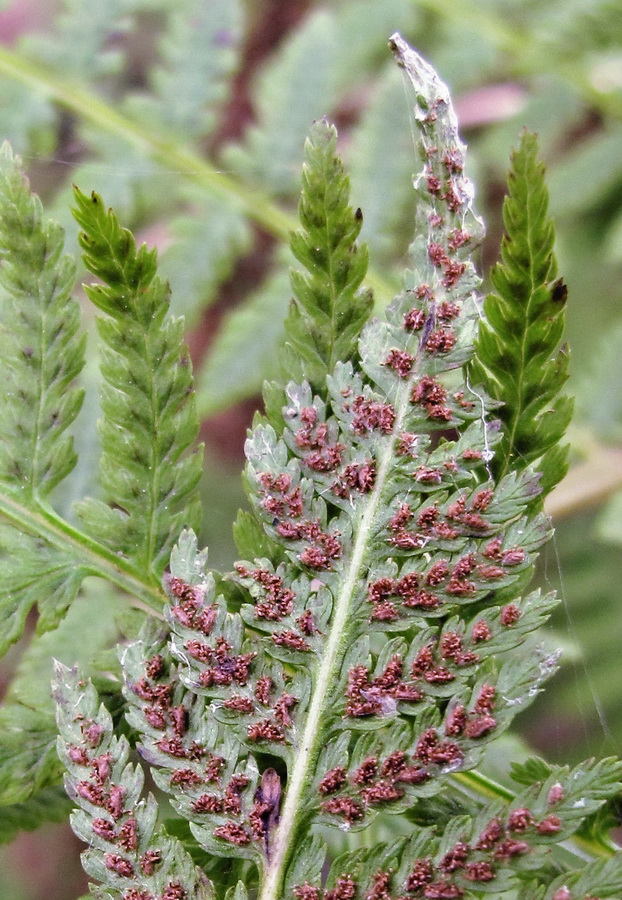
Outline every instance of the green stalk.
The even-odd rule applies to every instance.
[[[37,535],[61,551],[74,553],[81,564],[93,575],[100,576],[135,598],[135,605],[161,616],[164,598],[159,586],[146,580],[135,570],[133,566],[59,517],[51,510],[39,507],[36,511],[20,503],[7,494],[0,493],[0,515],[13,524],[19,531]]]
[[[290,232],[297,229],[299,223],[295,217],[272,202],[266,194],[220,171],[206,159],[134,121],[97,96],[65,81],[38,63],[28,60],[4,47],[0,47],[0,72],[64,107],[79,117],[141,149],[155,162],[196,183],[227,204],[234,198],[240,203],[250,218],[265,230],[284,241],[289,241]],[[376,296],[376,300],[382,305],[395,295],[395,287],[386,277],[370,268],[366,280]]]

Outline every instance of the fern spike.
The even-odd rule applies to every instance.
[[[103,283],[86,287],[88,298],[106,315],[97,322],[102,345],[101,369],[103,374],[100,477],[106,500],[87,500],[79,505],[82,521],[90,533],[108,547],[123,554],[152,577],[159,576],[166,563],[174,539],[184,525],[198,527],[200,508],[197,487],[201,471],[201,453],[193,446],[198,432],[189,355],[183,340],[183,321],[169,315],[169,288],[156,275],[156,253],[143,246],[137,249],[131,234],[120,226],[113,212],[106,210],[96,193],[88,197],[77,191],[75,217],[83,230],[80,239],[86,265]]]
[[[491,396],[502,403],[498,415],[505,426],[492,468],[501,476],[511,468],[519,470],[533,463],[542,475],[541,486],[544,495],[559,482],[567,470],[567,448],[559,444],[572,416],[572,399],[560,392],[568,375],[568,350],[561,342],[563,332],[567,291],[562,279],[557,277],[557,265],[554,253],[554,226],[548,215],[548,194],[544,181],[544,167],[537,159],[537,136],[524,132],[518,149],[514,152],[503,213],[506,231],[501,250],[501,261],[493,270],[491,277],[494,290],[485,301],[485,320],[480,328],[471,373],[472,381],[482,383]]]

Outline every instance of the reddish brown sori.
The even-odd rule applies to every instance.
[[[367,900],[405,900],[404,893],[413,898],[448,900],[465,897],[474,886],[490,884],[498,878],[500,871],[512,859],[526,854],[547,836],[561,830],[562,822],[559,817],[548,815],[539,822],[529,809],[522,807],[510,812],[505,822],[497,818],[490,819],[479,834],[461,837],[436,863],[434,851],[413,860],[403,881],[399,883],[393,871],[376,870],[365,883],[357,883],[348,875],[338,878],[335,884],[343,884],[346,895]],[[361,812],[356,797],[344,798],[332,798],[323,804],[323,809],[354,823]],[[388,759],[381,767],[376,759],[369,759],[363,763],[356,773],[360,782],[371,781],[387,770]],[[324,900],[330,893],[307,883],[294,889],[294,896],[303,900]],[[520,832],[520,840],[513,835]]]
[[[355,717],[381,715],[394,711],[398,702],[415,703],[423,699],[423,692],[415,687],[411,681],[403,679],[403,663],[400,655],[394,655],[381,674],[372,680],[368,668],[361,665],[353,667],[349,671],[346,692],[346,702],[345,715]]]
[[[363,818],[366,809],[390,804],[402,798],[408,786],[416,786],[424,783],[430,776],[426,769],[414,758],[410,760],[404,751],[395,751],[385,758],[369,757],[349,774],[344,767],[337,767],[326,772],[318,784],[318,792],[324,797],[331,796],[322,802],[322,810],[334,817],[341,818],[350,823]]]

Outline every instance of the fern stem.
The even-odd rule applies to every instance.
[[[164,140],[161,136],[129,118],[98,97],[59,78],[46,68],[0,46],[0,72],[56,102],[92,124],[118,136],[144,151],[155,162],[195,182],[229,204],[233,196],[240,202],[251,219],[267,231],[284,241],[288,241],[290,232],[298,227],[298,220],[275,204],[262,192],[220,171],[208,161],[190,150]],[[394,296],[396,286],[380,273],[370,268],[365,279],[382,305]]]
[[[82,532],[74,528],[51,510],[39,506],[37,511],[23,505],[7,494],[0,492],[0,515],[25,533],[34,534],[63,551],[74,551],[77,557],[90,574],[102,577],[133,597],[135,605],[161,617],[164,598],[159,586],[143,579],[131,565]]]

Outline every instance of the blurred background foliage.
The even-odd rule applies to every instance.
[[[65,224],[69,249],[76,249],[76,230],[68,211],[72,182],[85,191],[96,189],[138,236],[160,248],[162,270],[172,284],[175,310],[186,316],[208,451],[204,484],[206,540],[214,566],[229,566],[234,557],[230,523],[243,500],[239,476],[244,436],[264,378],[270,375],[289,297],[288,231],[294,226],[304,139],[312,120],[326,114],[339,128],[341,153],[350,172],[353,204],[362,208],[372,267],[369,280],[380,308],[399,286],[412,231],[414,200],[409,180],[416,166],[407,92],[385,44],[395,29],[432,61],[453,92],[488,233],[481,253],[484,270],[496,260],[501,236],[501,206],[509,154],[523,125],[539,133],[557,227],[559,264],[570,291],[567,338],[572,350],[571,389],[578,397],[571,436],[575,466],[549,502],[558,534],[543,556],[540,578],[564,597],[546,642],[565,649],[562,671],[522,722],[520,739],[556,761],[572,762],[591,754],[620,753],[622,742],[620,659],[622,647],[622,44],[622,7],[618,0],[160,0],[6,0],[0,7],[0,132],[21,156],[50,214]],[[0,900],[70,900],[85,890],[72,839],[61,827],[48,825],[34,838],[26,834],[0,855]],[[79,469],[64,506],[92,488],[98,371],[93,358],[85,376],[88,399],[78,423]],[[502,750],[488,765],[502,775]],[[5,682],[19,647],[0,670]]]

